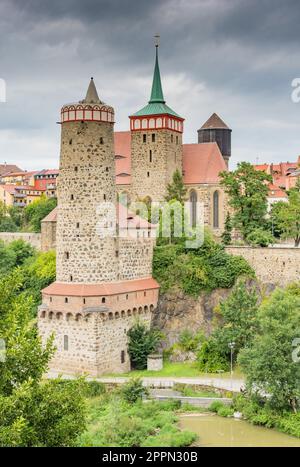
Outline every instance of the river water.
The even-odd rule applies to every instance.
[[[268,447],[281,447],[296,446],[300,447],[300,439],[266,428],[252,425],[246,421],[229,418],[220,417],[216,415],[187,415],[180,418],[180,427],[184,429],[192,431],[198,434],[198,439],[194,445],[206,447],[257,447],[261,446]]]

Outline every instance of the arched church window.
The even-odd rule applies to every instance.
[[[191,221],[191,226],[194,227],[196,226],[197,220],[197,194],[193,189],[190,193],[190,197]]]
[[[215,228],[219,228],[219,192],[217,191],[215,191],[213,195],[213,227]]]

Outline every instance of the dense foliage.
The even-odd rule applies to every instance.
[[[179,203],[183,203],[186,199],[186,196],[187,190],[184,183],[183,177],[179,170],[177,168],[176,171],[173,173],[172,182],[167,185],[167,193],[166,200],[169,201],[175,200],[181,202]]]
[[[7,207],[4,203],[0,201],[0,232],[14,232],[18,231],[39,232],[41,231],[41,220],[45,217],[56,207],[57,203],[56,198],[46,198],[43,194],[40,198],[23,208],[15,206],[11,206]]]
[[[131,364],[134,369],[141,370],[145,369],[147,366],[147,359],[148,355],[156,351],[159,344],[162,336],[160,332],[154,329],[148,329],[146,325],[142,322],[137,321],[131,329],[127,332],[128,338],[128,352],[131,360]]]
[[[261,305],[258,315],[258,332],[251,346],[243,350],[239,356],[239,361],[247,379],[247,387],[250,394],[268,394],[268,404],[273,408],[280,410],[292,409],[296,412],[300,407],[300,366],[295,343],[299,342],[300,316],[300,286],[291,286],[284,290],[278,289]]]
[[[272,182],[271,176],[262,171],[257,171],[251,163],[245,162],[238,163],[237,170],[229,172],[227,171],[221,173],[221,183],[229,197],[229,204],[234,210],[234,214],[232,218],[232,225],[239,230],[245,240],[252,231],[259,228],[267,231],[267,206],[268,184],[265,182]]]
[[[153,274],[160,284],[162,292],[172,289],[179,288],[189,295],[198,296],[203,291],[209,291],[219,288],[229,288],[233,286],[237,278],[244,275],[254,277],[254,272],[243,257],[234,256],[227,254],[223,245],[218,244],[213,240],[211,235],[206,230],[203,245],[196,249],[187,249],[184,242],[173,244],[157,246],[154,251],[153,264]]]
[[[291,189],[288,193],[288,203],[284,202],[278,203],[273,208],[271,214],[273,223],[283,238],[293,238],[295,243],[296,247],[300,245],[300,185],[298,184],[295,188]]]
[[[251,231],[247,237],[247,243],[251,245],[252,246],[266,247],[270,245],[271,244],[275,243],[275,239],[272,234],[268,231],[261,228],[256,228],[258,229],[254,229],[252,232]]]
[[[222,302],[216,310],[216,314],[221,325],[215,328],[211,335],[201,347],[198,353],[197,358],[199,369],[206,372],[215,372],[219,370],[227,371],[229,368],[231,353],[229,344],[234,343],[233,353],[234,361],[240,350],[250,346],[257,332],[258,328],[257,316],[258,310],[258,298],[255,290],[242,281],[236,284],[228,298]]]
[[[229,211],[226,216],[225,222],[224,225],[224,230],[221,236],[222,241],[223,245],[230,245],[230,244],[232,240],[232,232],[233,228],[232,224],[232,220]]]
[[[178,447],[189,446],[196,438],[196,434],[186,431],[181,431],[177,426],[178,417],[175,412],[179,407],[178,401],[160,402],[149,401],[148,403],[143,403],[140,399],[135,402],[126,402],[122,390],[104,394],[99,398],[92,399],[89,404],[89,415],[87,431],[80,437],[79,442],[81,446],[118,447],[137,447],[141,446],[152,447]]]

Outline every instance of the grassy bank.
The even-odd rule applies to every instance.
[[[215,378],[213,377],[228,379],[230,378],[230,372],[214,373],[201,373],[197,367],[197,364],[194,362],[171,362],[165,361],[163,369],[160,371],[134,370],[128,373],[106,375],[115,377],[119,376],[132,377],[198,377]],[[233,378],[243,378],[242,374],[237,367],[234,371]]]
[[[88,412],[88,420],[86,432],[79,438],[79,446],[103,447],[107,446],[122,447],[137,447],[141,446],[152,447],[182,447],[191,445],[197,437],[194,433],[187,431],[181,431],[178,426],[178,417],[177,412],[179,408],[178,402],[164,402],[164,403],[152,401],[146,402],[139,400],[134,403],[129,403],[123,398],[120,389],[109,393],[105,392],[101,395],[87,398]]]

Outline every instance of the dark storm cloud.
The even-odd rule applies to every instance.
[[[8,90],[7,104],[0,104],[0,158],[18,162],[26,168],[57,165],[59,138],[55,124],[61,104],[82,98],[90,76],[94,75],[102,97],[115,106],[117,115],[117,128],[128,129],[128,115],[144,105],[150,92],[153,57],[152,36],[158,31],[161,35],[160,61],[165,94],[169,104],[186,118],[185,141],[195,141],[195,130],[215,110],[233,127],[233,159],[269,160],[294,159],[299,151],[299,129],[300,105],[293,104],[290,98],[292,79],[300,75],[300,43],[298,30],[300,22],[300,0],[117,0],[53,1],[0,0],[0,77],[6,78]]]

